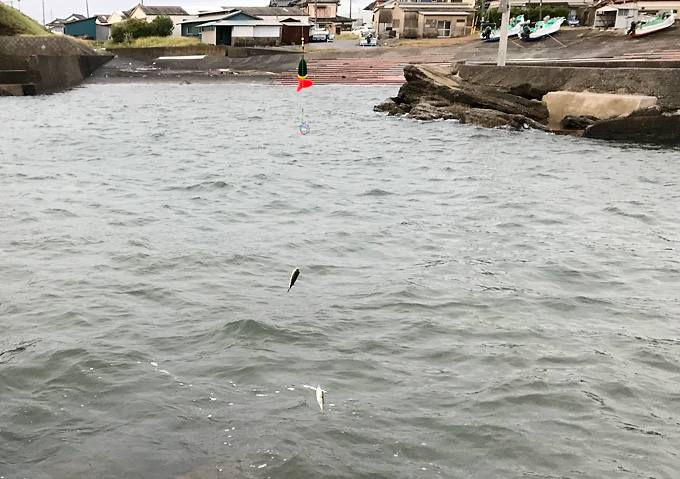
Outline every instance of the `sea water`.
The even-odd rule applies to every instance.
[[[396,88],[317,86],[296,93],[293,88],[244,83],[92,85],[49,96],[0,101],[0,341],[0,369],[0,478],[432,478],[677,477],[680,412],[680,207],[678,150],[601,142],[528,131],[489,130],[450,121],[420,122],[373,113],[372,106],[396,93]],[[326,415],[321,414],[312,388],[326,389]],[[286,292],[293,269],[301,269],[295,287]],[[306,136],[296,134],[303,121],[312,129]]]

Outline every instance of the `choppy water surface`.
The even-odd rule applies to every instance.
[[[375,114],[371,106],[396,92],[394,88],[315,87],[296,94],[293,88],[243,84],[165,85],[92,85],[49,97],[2,99],[0,111],[0,351],[31,341],[27,349],[0,355],[0,478],[216,478],[268,478],[352,478],[677,477],[680,416],[680,288],[679,151],[616,145],[532,132],[491,131],[450,122],[422,123]],[[309,384],[327,389],[327,413],[322,417]],[[296,136],[302,109],[313,131],[305,137]],[[302,271],[297,284],[286,294],[289,275],[296,266]]]

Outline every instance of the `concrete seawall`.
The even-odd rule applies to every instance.
[[[244,58],[254,56],[266,56],[296,53],[285,49],[264,48],[250,47],[241,47],[214,45],[194,45],[196,46],[172,47],[140,47],[130,48],[122,47],[109,49],[108,51],[120,57],[144,60],[155,59],[161,57],[184,56],[204,55],[211,56],[218,56],[236,58]]]
[[[61,36],[53,37],[0,37],[0,95],[31,95],[55,93],[78,85],[98,68],[110,60],[113,55],[98,55],[94,51],[74,40]]]
[[[492,65],[468,64],[457,64],[455,68],[462,79],[473,84],[494,86],[524,95],[530,95],[540,100],[546,93],[560,91],[581,92],[585,91],[599,93],[654,96],[658,99],[658,105],[664,108],[675,109],[680,108],[680,82],[678,82],[679,68],[640,68],[620,67],[616,64],[602,62],[598,67],[561,65],[547,63],[539,65],[507,65],[503,68]]]

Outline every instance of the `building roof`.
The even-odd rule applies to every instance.
[[[241,7],[237,8],[228,8],[218,12],[200,14],[179,22],[183,24],[206,23],[229,18],[238,13],[242,13],[248,16],[261,20],[265,17],[279,17],[286,18],[288,21],[293,20],[289,17],[308,17],[303,11],[295,7]]]
[[[455,15],[462,16],[466,16],[470,13],[467,11],[460,10],[456,11],[419,11],[417,12],[425,16],[448,16],[452,15],[457,16]]]
[[[131,9],[122,11],[118,11],[118,13],[121,17],[121,18],[125,19],[129,18],[132,13],[134,10],[134,8]]]
[[[64,25],[65,23],[65,19],[57,18],[46,24],[47,27],[51,27],[55,26]]]
[[[141,9],[146,15],[187,15],[187,12],[182,7],[178,6],[153,6],[143,5],[139,4],[137,8]]]
[[[248,15],[261,17],[264,16],[304,16],[305,14],[299,7],[275,7],[236,7],[230,10],[233,11],[240,11]]]
[[[398,5],[401,10],[406,11],[416,11],[425,14],[430,11],[435,11],[442,14],[451,14],[455,12],[469,12],[473,10],[466,4],[454,4],[434,3],[430,4],[426,3],[420,3],[411,2],[407,3],[399,3]]]
[[[340,4],[340,0],[293,0],[292,4],[299,7],[304,7],[310,4],[314,4],[315,5],[319,4],[322,6],[329,4]]]
[[[191,17],[184,20],[180,22],[181,24],[198,23],[203,23],[211,21],[223,19],[227,15],[222,11],[218,13],[206,14]]]
[[[56,18],[49,23],[48,22],[47,26],[51,26],[64,25],[64,24],[85,19],[87,18],[83,15],[77,14],[72,14],[65,18]]]
[[[388,1],[386,0],[374,0],[365,7],[364,6],[364,10],[371,11],[375,10],[378,7],[386,3]]]
[[[85,21],[89,21],[94,20],[96,23],[97,17],[97,16],[84,17],[85,16],[79,15],[82,16],[83,18],[67,22],[64,24],[67,25]]]
[[[109,15],[96,15],[97,21],[102,24],[104,24],[108,22],[108,19]]]

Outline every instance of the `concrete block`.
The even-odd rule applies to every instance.
[[[24,93],[22,85],[0,85],[0,96],[24,96]]]
[[[578,116],[592,116],[602,119],[627,115],[638,109],[651,107],[657,104],[657,98],[652,96],[615,94],[609,94],[586,92],[557,91],[548,93],[542,98],[549,111],[549,125],[558,126],[561,120],[567,115]]]
[[[4,85],[11,84],[19,84],[32,83],[36,82],[37,78],[36,72],[29,70],[0,70],[0,84]]]

